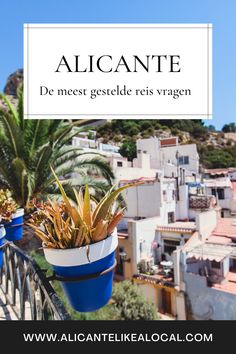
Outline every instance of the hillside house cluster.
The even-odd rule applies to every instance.
[[[145,295],[155,303],[158,311],[172,316],[177,319],[236,319],[236,219],[236,168],[224,169],[207,169],[200,171],[198,151],[195,144],[180,145],[177,137],[141,139],[137,141],[137,158],[130,162],[119,154],[119,149],[112,145],[106,145],[84,137],[77,137],[73,139],[73,144],[81,147],[87,151],[98,151],[106,157],[114,170],[117,182],[121,185],[136,181],[142,181],[143,183],[124,192],[124,196],[127,202],[127,209],[124,218],[118,227],[119,247],[117,254],[118,265],[116,271],[116,279],[120,280],[128,278],[139,284]]]

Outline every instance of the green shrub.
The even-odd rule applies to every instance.
[[[136,149],[136,145],[135,141],[134,141],[130,139],[128,140],[129,139],[125,140],[124,141],[119,150],[119,152],[123,157],[127,157],[128,160],[131,161],[135,158],[136,158],[137,154]]]
[[[155,305],[148,301],[141,292],[137,285],[132,284],[130,280],[126,280],[118,283],[114,286],[112,300],[113,298],[115,308],[119,310],[120,314],[120,319],[125,320],[153,320],[158,319],[157,317]]]

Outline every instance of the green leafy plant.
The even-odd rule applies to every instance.
[[[139,287],[128,280],[118,283],[114,286],[112,298],[113,302],[113,306],[119,311],[119,316],[121,320],[158,320],[157,311],[154,304],[145,298],[141,291]]]
[[[10,189],[16,202],[28,212],[28,204],[31,199],[36,198],[39,200],[46,199],[47,195],[51,195],[51,199],[58,194],[58,189],[52,182],[54,178],[50,169],[50,165],[52,165],[57,174],[64,177],[66,181],[65,189],[69,192],[70,186],[73,185],[78,187],[87,184],[95,190],[99,192],[103,192],[105,188],[110,187],[114,177],[112,170],[105,157],[97,153],[86,153],[79,147],[70,145],[72,138],[78,134],[88,124],[89,120],[75,120],[72,122],[66,120],[40,119],[24,119],[23,110],[23,91],[19,88],[16,106],[11,103],[7,96],[0,93],[0,188]],[[73,178],[75,172],[77,177]]]
[[[17,203],[15,201],[12,197],[12,196],[11,192],[7,189],[0,189],[0,221],[1,219],[5,222],[10,222],[12,218],[12,216],[16,211],[18,207]]]
[[[33,228],[37,236],[42,240],[45,247],[62,249],[69,248],[74,248],[84,246],[104,239],[111,234],[123,216],[124,209],[120,209],[112,211],[116,201],[122,191],[137,184],[128,184],[117,189],[111,188],[102,199],[98,202],[90,195],[88,185],[86,185],[84,192],[81,187],[78,193],[74,188],[76,203],[73,203],[68,197],[61,183],[53,170],[52,171],[53,175],[60,190],[63,200],[61,203],[49,200],[45,203],[43,203],[40,209],[34,213],[28,225]]]

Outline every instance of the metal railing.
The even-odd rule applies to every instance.
[[[55,291],[46,277],[44,272],[32,258],[27,255],[13,243],[7,243],[2,247],[3,253],[3,263],[0,275],[0,288],[4,294],[7,306],[8,304],[14,312],[18,320],[70,320],[70,317]]]

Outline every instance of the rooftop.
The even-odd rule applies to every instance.
[[[184,250],[187,254],[187,258],[191,258],[214,261],[219,262],[221,261],[228,256],[233,257],[231,258],[236,258],[236,247],[229,245],[206,243],[203,242],[193,247],[190,246],[185,248]]]
[[[179,233],[192,233],[196,231],[196,226],[195,222],[188,222],[176,221],[178,222],[170,223],[167,225],[157,225],[156,231],[167,231]]]
[[[211,169],[204,169],[204,173],[207,174],[215,175],[228,174],[230,172],[234,172],[236,171],[236,167],[232,167],[230,168]]]
[[[222,218],[220,219],[219,219],[216,226],[211,235],[216,236],[221,236],[236,239],[236,219],[230,218]]]
[[[134,274],[133,277],[134,280],[142,281],[153,284],[158,284],[162,286],[175,287],[175,285],[173,281],[173,273],[171,272],[167,273],[167,274],[164,272],[162,267],[160,267],[157,272],[158,273],[153,275],[143,274],[145,273]]]
[[[226,174],[224,175],[228,174],[229,170],[226,168],[223,168],[219,169],[204,169],[204,173],[206,174],[217,175]]]
[[[120,180],[120,183],[131,183],[146,182],[154,182],[156,179],[156,177],[139,177],[141,178],[133,179],[126,179]]]
[[[226,245],[231,243],[232,241],[232,239],[227,237],[219,236],[215,236],[213,235],[209,237],[206,241],[208,243],[217,244]]]
[[[232,272],[229,272],[226,277],[224,282],[220,284],[216,283],[212,284],[212,286],[211,287],[221,291],[230,292],[228,293],[236,294],[236,273]]]
[[[213,187],[211,188],[217,187],[222,188],[227,187],[232,188],[232,183],[229,178],[230,177],[221,177],[223,178],[211,179],[204,179],[204,183],[206,187]]]

